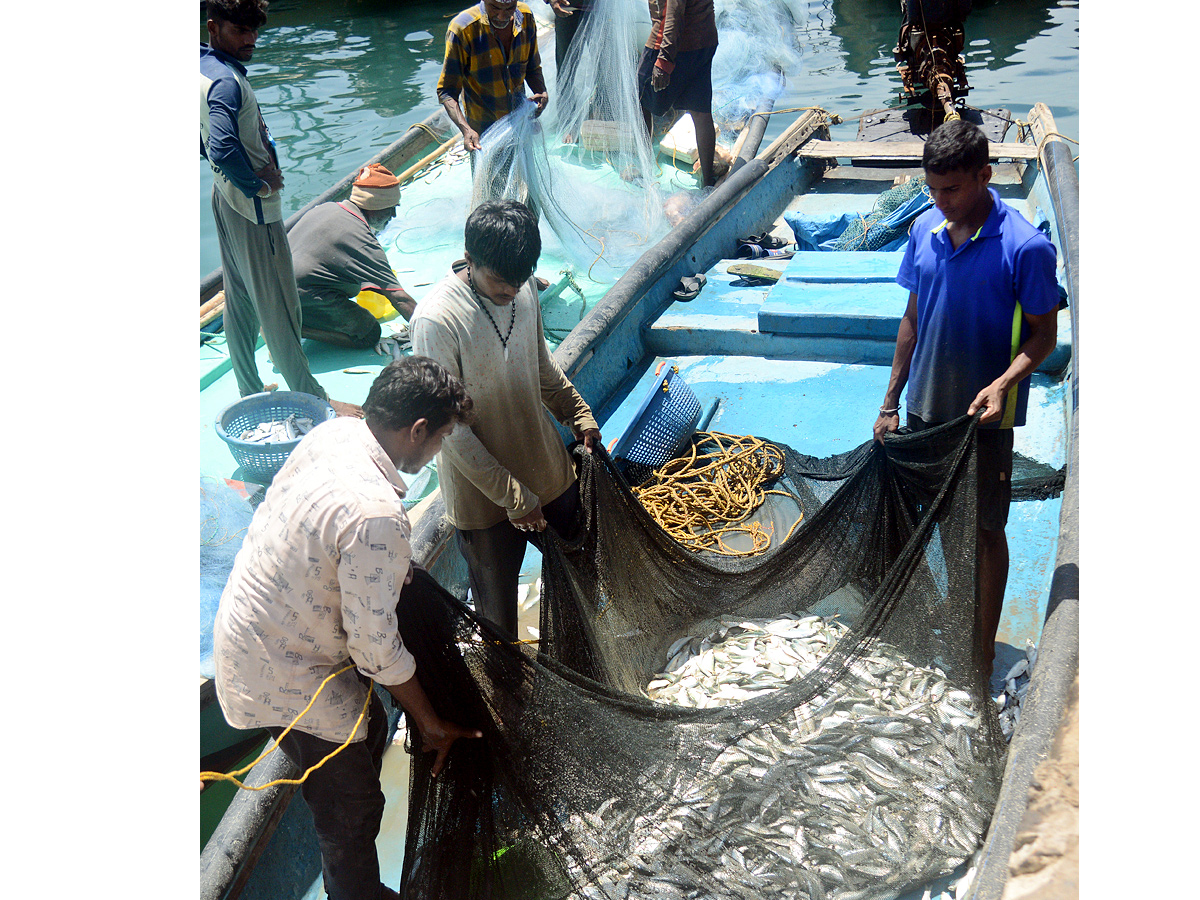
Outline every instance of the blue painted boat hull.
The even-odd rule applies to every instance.
[[[628,426],[659,362],[671,362],[712,415],[709,429],[779,440],[816,457],[847,451],[866,440],[888,377],[896,326],[907,296],[885,278],[896,257],[874,253],[798,262],[778,293],[737,284],[726,270],[736,253],[737,238],[777,228],[784,210],[797,204],[862,208],[864,179],[877,178],[881,192],[900,171],[890,169],[886,179],[857,167],[851,175],[795,153],[802,144],[825,131],[821,115],[806,112],[760,156],[741,165],[695,212],[631,267],[558,347],[556,359],[594,410],[608,440]],[[1055,353],[1034,377],[1029,433],[1018,438],[1017,450],[1067,474],[1061,498],[1016,504],[1010,528],[1024,548],[1015,553],[996,668],[1000,673],[1026,640],[1039,641],[1039,655],[1021,722],[1012,742],[1005,781],[976,878],[976,897],[999,898],[1007,877],[1007,865],[1035,764],[1054,734],[1077,663],[1078,555],[1077,532],[1078,214],[1075,170],[1057,142],[1049,141],[1039,165],[1009,164],[1002,194],[1032,218],[1034,208],[1046,216],[1062,262],[1062,280],[1070,305]],[[466,595],[466,567],[453,544],[440,499],[435,499],[413,529],[414,557],[454,594]],[[228,839],[202,862],[202,898],[233,898],[245,884],[232,885],[229,862]],[[706,272],[709,285],[691,304],[674,303],[671,294],[681,277]],[[296,834],[285,851],[294,858],[315,853],[315,846]],[[243,831],[270,823],[270,812],[246,819]],[[812,269],[842,269],[840,276],[813,277]],[[284,851],[272,845],[258,865]],[[272,897],[300,896],[276,886]],[[242,843],[254,845],[258,836],[241,834]]]

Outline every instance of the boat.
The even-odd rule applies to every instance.
[[[828,114],[815,107],[803,113],[765,149],[758,151],[766,115],[759,117],[728,177],[691,214],[642,255],[585,313],[555,349],[556,359],[595,411],[607,440],[628,433],[665,365],[679,375],[706,409],[704,425],[716,431],[774,439],[817,458],[848,452],[868,438],[875,408],[886,384],[903,297],[894,283],[897,251],[798,252],[790,259],[753,261],[777,273],[777,285],[747,287],[737,274],[739,238],[770,233],[792,240],[787,214],[869,216],[878,196],[919,171],[919,140],[830,141]],[[1016,504],[1008,528],[1012,559],[992,689],[1031,643],[1038,649],[1020,717],[1011,738],[1001,791],[972,879],[970,897],[999,899],[1036,764],[1045,757],[1058,725],[1078,663],[1078,180],[1071,154],[1057,135],[1051,111],[1039,104],[1031,108],[1014,140],[990,143],[995,187],[1005,201],[1044,226],[1059,252],[1060,282],[1070,314],[1060,315],[1059,346],[1034,376],[1028,425],[1017,431],[1017,454],[1061,475],[1061,496]],[[319,860],[306,811],[288,786],[238,793],[201,855],[201,897],[207,900],[265,897],[303,897],[319,874]],[[466,567],[455,548],[436,488],[412,509],[414,558],[450,591],[465,597]],[[385,162],[429,156],[444,144],[422,132],[407,136],[375,160]],[[277,753],[251,770],[246,783],[258,785],[293,774],[290,765]],[[704,274],[708,282],[695,299],[684,303],[672,297],[682,278]],[[960,872],[926,888],[952,894]],[[402,823],[385,840],[403,843]],[[854,286],[854,307],[847,308],[847,284]]]

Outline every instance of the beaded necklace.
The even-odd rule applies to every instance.
[[[511,308],[510,323],[507,335],[502,335],[495,320],[487,307],[489,302],[478,291],[474,284],[470,267],[467,268],[467,282],[485,314],[491,323],[502,345],[505,362],[509,359],[508,341],[511,337],[515,323],[516,298],[509,304]]]

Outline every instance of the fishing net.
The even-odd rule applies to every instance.
[[[649,30],[646,5],[628,0],[593,0],[590,13],[579,24],[557,77],[545,115],[535,118],[532,103],[524,103],[485,132],[475,159],[471,208],[487,199],[514,198],[531,205],[542,219],[544,248],[596,282],[612,283],[673,225],[686,216],[706,192],[696,189],[693,180],[657,158],[638,97],[637,64]],[[726,157],[754,110],[781,94],[786,73],[798,71],[802,59],[799,27],[807,15],[807,5],[796,1],[769,5],[754,0],[719,0],[714,8],[720,40],[713,64],[713,113]]]
[[[665,222],[657,205],[647,203],[647,192],[638,188],[627,190],[614,186],[622,182],[614,177],[587,179],[588,169],[577,167],[565,168],[560,158],[550,155],[542,125],[533,102],[526,100],[485,132],[476,155],[471,208],[487,200],[516,199],[526,204],[538,214],[542,227],[543,251],[569,261],[595,281],[611,282],[644,251],[644,244],[659,239],[666,227],[652,227],[646,219],[657,209],[658,220]]]
[[[833,243],[830,249],[869,251],[879,250],[907,238],[907,228],[912,219],[932,205],[932,200],[926,191],[924,177],[915,177],[879,195],[869,215],[856,217]]]
[[[401,631],[433,706],[443,717],[483,730],[484,739],[458,741],[436,780],[416,730],[410,730],[411,791],[402,893],[406,898],[460,897],[597,898],[886,898],[955,870],[979,847],[997,796],[1004,743],[977,649],[975,614],[975,421],[967,418],[820,460],[779,445],[784,464],[776,481],[803,510],[803,523],[765,555],[723,557],[691,551],[672,539],[637,501],[604,451],[578,455],[585,529],[571,546],[550,533],[544,549],[539,646],[509,643],[422,572],[400,602]]]
[[[735,132],[744,126],[750,115],[765,101],[773,103],[783,91],[786,75],[799,73],[803,59],[803,26],[808,22],[808,3],[799,0],[765,3],[760,0],[716,0],[713,7],[720,41],[712,64],[713,98],[712,112],[722,132],[731,141]]]

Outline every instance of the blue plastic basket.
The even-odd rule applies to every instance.
[[[249,395],[227,406],[218,416],[215,423],[217,433],[226,444],[242,470],[243,479],[261,484],[268,484],[283,466],[289,454],[299,443],[301,439],[273,442],[248,442],[240,440],[239,435],[259,424],[284,419],[293,414],[303,418],[311,418],[316,424],[336,417],[336,412],[325,400],[304,392],[274,391]]]
[[[643,400],[630,425],[613,446],[611,457],[628,473],[632,471],[643,474],[662,465],[678,455],[691,438],[701,414],[701,406],[691,389],[678,374],[677,367],[667,366]]]

